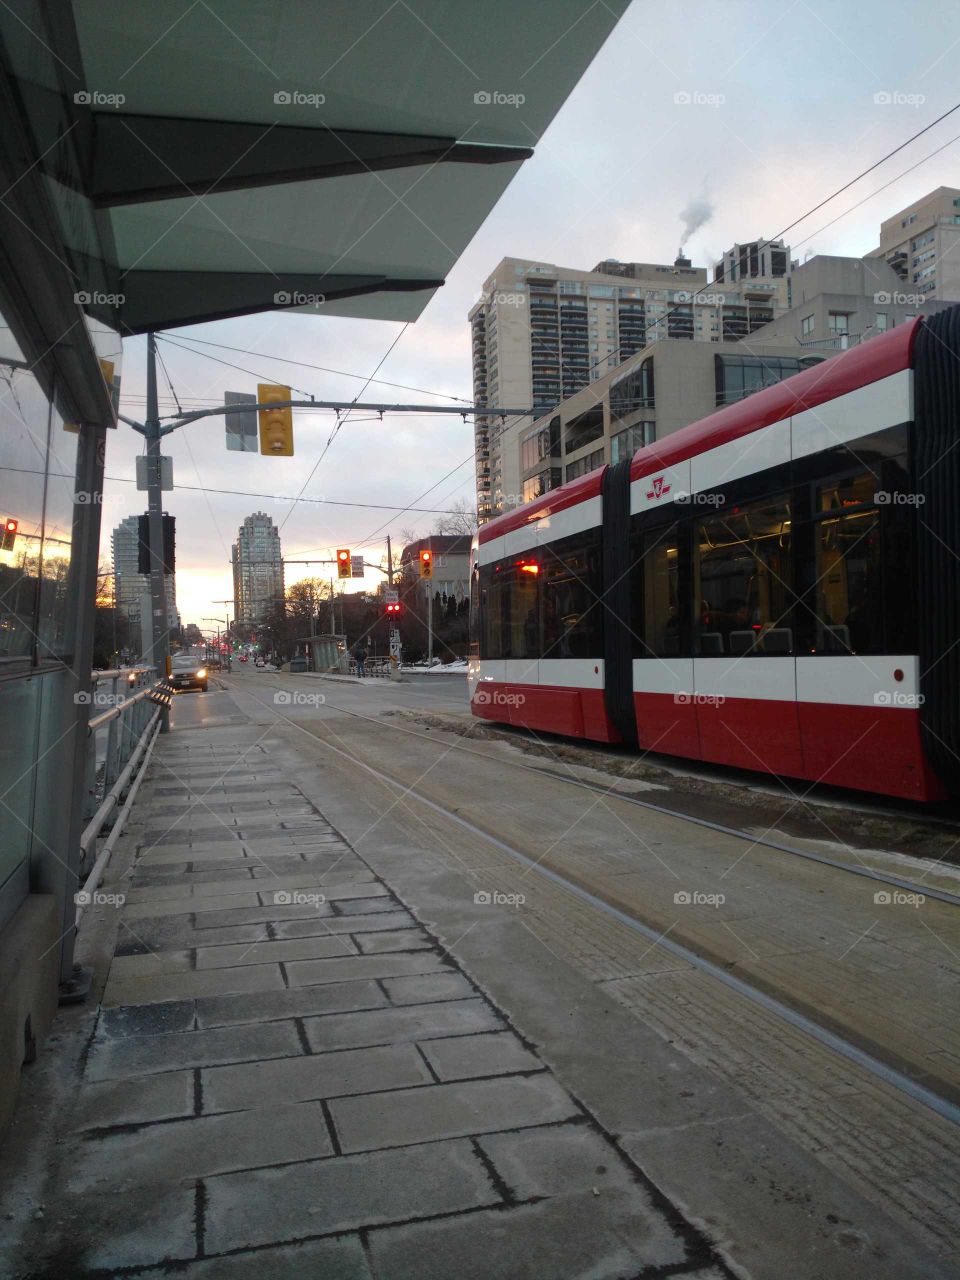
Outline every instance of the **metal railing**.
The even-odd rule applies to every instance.
[[[86,800],[83,813],[84,827],[80,841],[79,880],[82,888],[77,897],[77,922],[84,905],[98,884],[140,784],[159,728],[161,714],[170,697],[166,681],[156,679],[156,669],[150,665],[94,672],[90,693],[76,695],[90,704],[86,766]],[[106,836],[103,848],[98,851],[99,837]]]
[[[389,656],[383,657],[366,658],[364,665],[364,678],[390,678],[393,672],[393,663]],[[348,673],[355,676],[357,675],[356,661],[351,657],[348,666]]]

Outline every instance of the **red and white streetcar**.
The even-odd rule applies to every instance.
[[[631,459],[596,471],[483,525],[474,547],[471,706],[476,716],[533,729],[922,801],[960,794],[960,307],[905,323],[639,450]]]

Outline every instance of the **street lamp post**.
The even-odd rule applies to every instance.
[[[222,666],[222,658],[220,636],[220,628],[218,624],[216,632],[216,641],[217,657]],[[217,623],[226,625],[227,620],[218,618],[204,617],[203,621],[213,621]]]

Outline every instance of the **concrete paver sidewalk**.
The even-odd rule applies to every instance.
[[[293,783],[278,774],[252,726],[180,733],[161,740],[134,814],[140,830],[116,947],[67,1140],[59,1146],[52,1212],[34,1231],[27,1274],[38,1280],[93,1275],[220,1277],[454,1278],[682,1275],[712,1280],[728,1274],[708,1243],[654,1188],[505,1016]]]

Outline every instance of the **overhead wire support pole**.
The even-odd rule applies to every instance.
[[[156,340],[152,332],[147,337],[147,413],[144,427],[148,464],[148,530],[150,577],[151,618],[149,658],[162,678],[167,676],[167,659],[169,651],[169,637],[166,602],[160,448],[161,434],[157,391]],[[169,711],[165,706],[161,708],[160,733],[169,733]],[[142,633],[141,644],[147,638]]]

